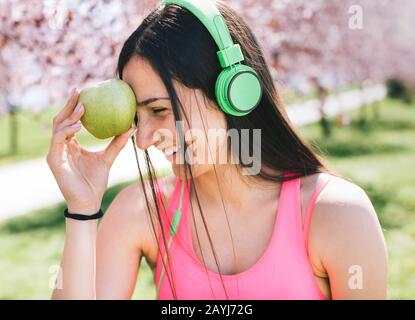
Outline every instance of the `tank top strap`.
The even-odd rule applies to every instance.
[[[278,221],[277,226],[279,233],[279,241],[285,242],[287,246],[292,246],[303,242],[302,238],[301,221],[300,191],[301,177],[282,182],[278,213],[279,217],[277,216]],[[288,171],[283,174],[284,177],[295,176],[298,174]]]
[[[182,184],[185,180],[180,179],[176,179],[174,185],[173,190],[165,210],[163,210],[161,196],[158,192],[157,194],[163,226],[164,233],[167,239],[169,239],[171,234],[170,232],[173,225],[175,225],[176,229],[177,230],[172,243],[179,242],[183,242],[183,220],[185,220],[184,216],[187,212],[189,207],[189,198],[190,178],[183,186]],[[161,182],[158,180],[157,182],[159,186],[160,191],[162,192]],[[181,208],[179,217],[177,217],[175,213],[180,209]]]
[[[160,178],[154,180],[156,198],[158,207],[160,211],[161,218],[164,219],[168,216],[168,206],[170,205],[165,203],[165,198],[164,193],[162,180]]]
[[[314,206],[320,193],[328,183],[330,180],[330,174],[324,174],[319,176],[318,182],[310,201],[307,207],[304,220],[303,229],[304,238],[306,249],[308,246],[308,237],[312,214]]]

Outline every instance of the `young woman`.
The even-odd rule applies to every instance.
[[[262,97],[257,107],[245,116],[231,116],[218,107],[215,95],[215,82],[221,70],[217,55],[218,47],[204,25],[188,10],[174,4],[158,8],[149,14],[124,44],[118,60],[118,76],[131,86],[137,98],[136,132],[131,141],[145,151],[150,179],[144,180],[140,170],[141,181],[122,190],[109,206],[99,227],[96,219],[83,221],[67,218],[65,246],[61,263],[61,286],[54,290],[52,299],[129,299],[133,293],[142,256],[153,269],[158,299],[386,299],[387,260],[385,243],[376,213],[365,191],[353,183],[334,174],[311,149],[288,120],[260,48],[254,36],[243,20],[228,6],[219,2],[217,6],[225,21],[234,42],[240,45],[245,59],[242,63],[255,69],[262,84]],[[109,168],[131,135],[131,130],[116,137],[104,151],[93,153],[81,148],[73,135],[80,129],[71,127],[83,115],[84,109],[74,110],[78,97],[76,90],[62,111],[55,117],[51,146],[47,159],[67,203],[69,212],[87,216],[98,212],[107,186]],[[146,151],[151,145],[159,148],[171,163],[174,175],[164,178],[157,177]],[[221,134],[213,141],[207,138],[209,132],[238,132],[242,138],[244,129],[261,129],[260,141],[250,136],[249,142],[231,143],[226,135]],[[180,162],[179,150],[190,150],[196,155],[207,149],[208,161]],[[252,159],[260,162],[259,171],[253,172],[242,160],[244,151],[253,154],[260,147]],[[194,140],[191,130],[205,133]],[[176,211],[181,213],[178,226],[174,217]],[[230,156],[223,161],[222,154]],[[173,135],[161,135],[167,131]]]

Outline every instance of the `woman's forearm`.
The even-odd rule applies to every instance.
[[[96,242],[98,219],[82,221],[66,218],[66,236],[62,258],[58,277],[58,281],[52,295],[52,299],[96,299],[95,271],[96,269]],[[75,211],[68,208],[69,212],[76,212],[89,214],[97,212],[96,208]]]

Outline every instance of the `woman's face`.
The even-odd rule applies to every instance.
[[[200,90],[190,89],[173,80],[173,84],[183,108],[184,112],[180,110],[183,120],[182,124],[184,131],[184,142],[187,146],[187,151],[173,153],[180,145],[179,138],[176,133],[176,128],[179,123],[176,124],[171,102],[167,91],[160,77],[146,60],[136,55],[129,60],[123,71],[122,78],[134,91],[137,102],[137,115],[138,119],[136,136],[137,146],[141,149],[146,149],[153,145],[163,152],[166,156],[167,160],[171,162],[174,174],[181,179],[185,177],[184,158],[192,167],[192,173],[195,178],[213,169],[213,164],[224,164],[230,162],[227,144],[227,126],[225,116],[221,110],[204,96]]]

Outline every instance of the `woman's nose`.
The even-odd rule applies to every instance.
[[[148,148],[153,145],[157,142],[154,135],[156,128],[152,127],[151,123],[144,121],[139,121],[137,124],[136,141],[137,147],[143,150]]]

